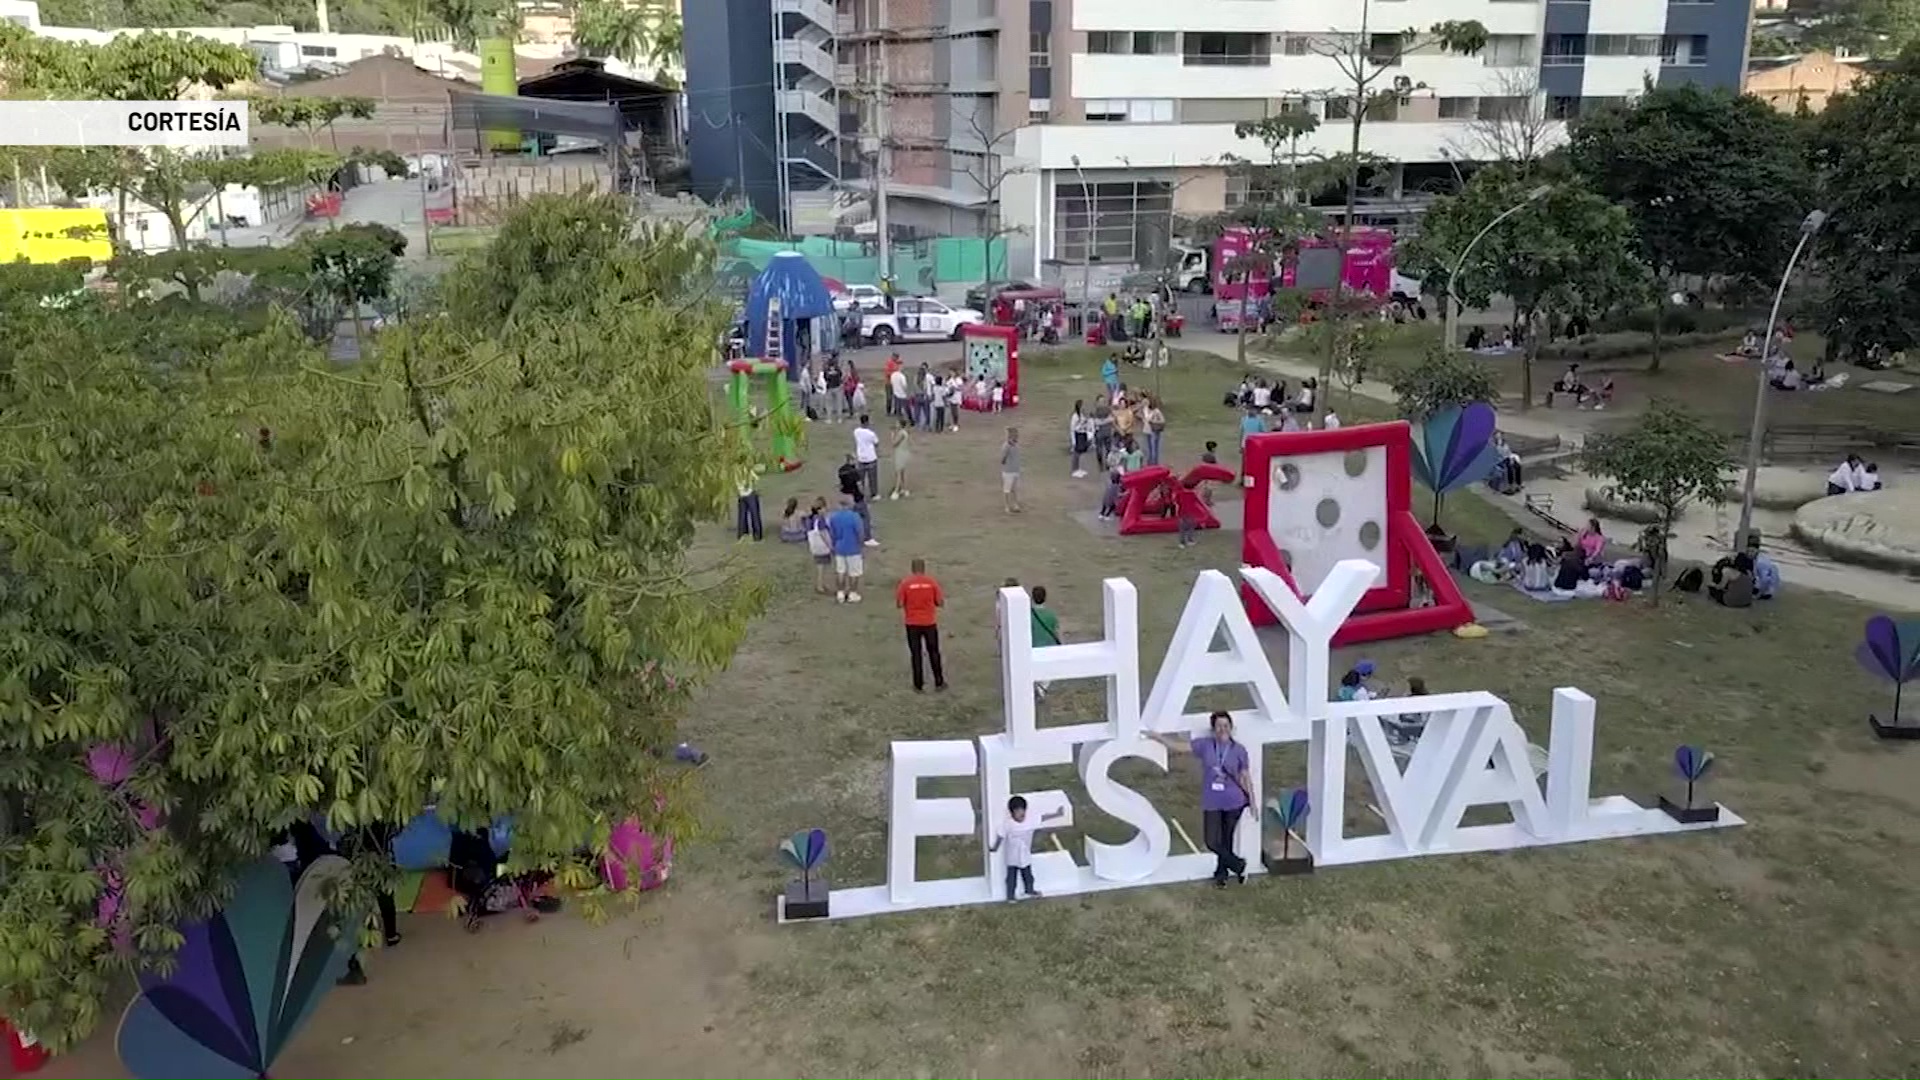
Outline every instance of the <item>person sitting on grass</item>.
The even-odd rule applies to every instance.
[[[800,500],[796,497],[790,497],[784,506],[778,528],[778,537],[781,542],[790,543],[799,543],[805,541],[807,536],[806,517],[799,512]]]
[[[1755,588],[1752,559],[1744,552],[1733,557],[1729,566],[1723,568],[1717,565],[1714,569],[1714,580],[1707,588],[1708,595],[1717,603],[1730,608],[1745,608],[1751,606],[1755,597]]]
[[[1429,714],[1424,712],[1400,714],[1396,717],[1384,717],[1383,722],[1390,742],[1406,746],[1416,742],[1424,732]],[[1412,676],[1409,680],[1408,697],[1428,696],[1429,692],[1424,677]]]
[[[1526,560],[1521,570],[1520,583],[1522,589],[1529,592],[1543,592],[1551,589],[1554,578],[1554,564],[1545,545],[1534,541],[1527,548]]]
[[[1601,565],[1604,561],[1607,539],[1597,518],[1591,516],[1586,526],[1576,537],[1576,546],[1581,557],[1588,566]]]

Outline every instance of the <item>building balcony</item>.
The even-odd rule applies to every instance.
[[[776,95],[776,106],[784,112],[801,115],[812,121],[825,131],[837,131],[839,127],[839,114],[837,108],[824,94],[808,90],[781,90]]]
[[[838,74],[838,66],[833,55],[818,42],[799,38],[778,40],[774,44],[775,62],[802,67],[810,73],[829,83],[834,82]]]
[[[777,14],[793,14],[798,15],[831,34],[836,30],[836,15],[833,5],[827,0],[772,0],[772,9]]]
[[[782,161],[792,169],[810,171],[822,178],[833,180],[839,179],[839,158],[837,146],[824,146],[810,139],[788,139],[781,155]]]

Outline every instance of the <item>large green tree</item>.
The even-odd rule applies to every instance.
[[[1482,168],[1457,195],[1438,200],[1423,218],[1421,230],[1401,254],[1408,273],[1420,278],[1439,295],[1473,307],[1486,307],[1496,295],[1511,299],[1518,321],[1528,330],[1522,368],[1523,409],[1532,403],[1532,368],[1544,327],[1559,315],[1600,310],[1644,292],[1645,268],[1636,255],[1639,249],[1628,211],[1585,187],[1577,177],[1562,175],[1549,181],[1546,193],[1530,198],[1544,174],[1502,165]],[[1498,216],[1523,203],[1521,208],[1485,234],[1468,254],[1468,245]],[[1457,277],[1451,275],[1463,254],[1468,256]]]
[[[1859,350],[1879,345],[1896,351],[1920,345],[1920,46],[1908,49],[1894,65],[1856,88],[1855,93],[1835,98],[1819,119],[1814,134],[1821,204],[1831,215],[1821,242],[1821,270],[1827,290],[1819,311],[1830,341],[1838,347]]]
[[[749,458],[741,433],[714,412],[706,374],[726,313],[702,297],[714,252],[682,232],[637,231],[614,199],[531,199],[444,281],[442,308],[383,332],[362,364],[337,370],[282,318],[161,355],[141,303],[44,305],[37,295],[68,288],[40,267],[0,285],[0,563],[0,1013],[59,1047],[93,1027],[116,976],[173,948],[180,921],[209,910],[234,866],[261,855],[273,830],[310,813],[343,827],[406,820],[430,803],[465,826],[515,814],[513,863],[575,872],[574,852],[632,813],[671,831],[686,820],[669,753],[689,687],[726,663],[763,597],[757,582],[689,554],[699,523],[728,511]],[[88,774],[88,752],[105,745],[131,756],[131,776],[107,787]],[[108,870],[122,882],[118,919],[98,924]]]
[[[1811,208],[1812,182],[1801,125],[1758,98],[1691,86],[1655,88],[1628,105],[1602,110],[1576,121],[1570,134],[1569,159],[1590,187],[1627,208],[1639,237],[1642,258],[1653,271],[1657,281],[1652,366],[1658,370],[1668,295],[1676,275],[1729,275],[1771,283],[1777,280],[1795,241],[1798,225]]]

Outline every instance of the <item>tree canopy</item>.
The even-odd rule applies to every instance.
[[[430,804],[463,826],[514,815],[513,862],[572,872],[574,853],[631,813],[673,829],[687,814],[664,760],[689,688],[726,663],[764,594],[726,560],[702,564],[688,554],[698,523],[728,511],[750,458],[740,432],[714,415],[706,374],[725,314],[694,289],[712,273],[712,248],[679,232],[636,231],[613,199],[539,197],[509,216],[492,245],[452,269],[433,307],[381,333],[360,365],[336,369],[282,314],[247,320],[180,297],[143,302],[134,291],[45,305],[73,285],[63,271],[18,266],[0,272],[0,529],[0,971],[0,1012],[57,1047],[89,1030],[117,973],[174,948],[179,923],[216,905],[230,869],[263,853],[274,830],[312,813],[339,827],[403,822]],[[89,772],[88,754],[102,747],[130,759],[129,775],[103,785]],[[115,880],[120,912],[103,925],[99,902]]]
[[[1821,204],[1831,215],[1819,247],[1825,288],[1820,317],[1829,338],[1852,349],[1879,345],[1895,351],[1920,344],[1920,203],[1920,46],[1908,50],[1892,67],[1868,79],[1851,94],[1836,97],[1820,117],[1813,134]]]
[[[1797,122],[1757,97],[1688,86],[1653,88],[1629,105],[1601,110],[1573,123],[1568,158],[1590,187],[1629,210],[1639,240],[1641,256],[1663,285],[1656,300],[1656,312],[1665,309],[1665,281],[1677,274],[1742,276],[1768,282],[1776,281],[1795,241],[1798,225],[1812,206],[1812,178]],[[1653,364],[1657,367],[1660,343],[1656,327]]]
[[[1645,269],[1638,259],[1635,232],[1627,210],[1588,189],[1577,176],[1559,175],[1546,180],[1544,194],[1532,196],[1543,182],[1541,172],[1524,173],[1512,165],[1481,168],[1458,194],[1438,200],[1424,217],[1419,235],[1402,252],[1406,270],[1444,298],[1449,293],[1466,306],[1485,308],[1496,294],[1511,298],[1518,318],[1536,330],[1527,335],[1528,362],[1524,364],[1523,393],[1531,400],[1531,363],[1540,335],[1536,323],[1564,313],[1599,311],[1641,293]],[[1496,218],[1517,206],[1518,210],[1473,242]],[[1464,253],[1469,256],[1453,279],[1454,266]]]

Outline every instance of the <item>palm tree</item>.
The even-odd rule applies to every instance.
[[[614,0],[580,0],[575,6],[573,36],[576,49],[584,56],[616,59],[636,65],[651,52],[651,39],[647,10]]]

